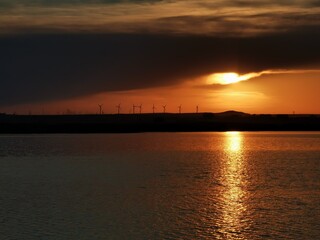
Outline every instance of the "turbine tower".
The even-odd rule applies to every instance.
[[[166,111],[166,105],[161,106],[163,107],[163,113],[167,112]]]
[[[196,108],[196,113],[200,112],[199,111],[199,105],[197,105]]]
[[[121,104],[120,103],[116,106],[117,110],[117,113],[120,114]]]
[[[102,115],[102,110],[103,104],[98,104],[99,108],[99,114]]]
[[[181,104],[178,106],[179,112],[180,115],[181,113],[181,109],[182,105]]]
[[[135,109],[137,106],[136,107],[133,103],[133,114],[135,114]]]
[[[141,115],[142,109],[142,104],[138,105],[140,106],[136,106],[139,108],[139,112]]]

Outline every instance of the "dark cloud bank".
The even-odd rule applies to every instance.
[[[159,86],[172,85],[184,80],[215,72],[234,71],[242,73],[272,69],[291,69],[319,63],[320,59],[320,30],[317,26],[312,28],[296,29],[294,31],[255,37],[219,37],[182,35],[132,34],[39,34],[4,36],[0,38],[0,106],[6,106],[17,104],[64,99],[83,96],[101,92],[126,90]]]

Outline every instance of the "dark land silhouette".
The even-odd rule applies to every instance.
[[[320,115],[312,114],[250,114],[233,111],[218,113],[211,113],[207,112],[201,113],[172,113],[120,114],[78,115],[22,115],[0,114],[0,133],[97,133],[120,133],[143,132],[185,132],[208,131],[320,131]]]

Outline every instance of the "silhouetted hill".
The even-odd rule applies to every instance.
[[[249,116],[250,114],[242,112],[234,111],[235,110],[231,110],[223,112],[219,113],[216,113],[216,115],[221,116],[230,117],[234,117],[241,116],[239,117],[245,116]]]

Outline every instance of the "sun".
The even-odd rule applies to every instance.
[[[210,75],[206,77],[207,84],[217,84],[226,85],[236,83],[243,81],[249,80],[249,79],[258,77],[264,74],[269,73],[269,71],[265,71],[261,72],[257,72],[259,73],[254,72],[248,73],[242,75],[238,75],[240,74],[234,72],[220,73],[215,73]]]
[[[209,84],[220,84],[225,85],[240,82],[238,81],[242,81],[241,76],[240,78],[239,74],[232,72],[228,72],[230,73],[217,73],[213,74],[208,77],[207,82]]]
[[[220,75],[219,78],[221,84],[228,84],[235,83],[240,81],[239,76],[237,73],[224,73]]]

